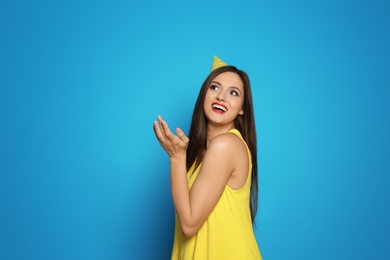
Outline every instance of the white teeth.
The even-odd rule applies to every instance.
[[[214,105],[211,107],[219,109],[225,112],[228,110],[224,107],[216,104],[212,104]]]

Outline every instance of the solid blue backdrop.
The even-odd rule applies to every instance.
[[[199,1],[193,2],[151,1],[3,1],[0,5],[0,114],[1,126],[0,149],[0,259],[168,259],[171,251],[174,225],[174,210],[170,195],[168,158],[155,139],[151,124],[160,113],[172,127],[181,127],[188,133],[191,114],[200,86],[209,72],[213,55],[248,72],[252,83],[258,139],[260,203],[255,233],[264,259],[274,260],[295,259],[390,259],[390,223],[389,158],[390,137],[390,65],[389,58],[390,4],[386,1],[333,1],[317,2],[302,1]]]

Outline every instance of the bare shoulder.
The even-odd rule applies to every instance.
[[[217,136],[212,139],[209,146],[209,149],[222,151],[226,153],[228,153],[234,156],[238,153],[246,152],[246,147],[242,139],[239,138],[236,134],[232,133],[225,133]]]

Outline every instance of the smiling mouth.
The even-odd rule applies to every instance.
[[[227,108],[224,106],[219,104],[213,103],[212,105],[212,109],[213,111],[221,114],[227,112]]]

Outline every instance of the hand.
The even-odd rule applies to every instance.
[[[174,158],[184,156],[186,156],[186,150],[188,146],[189,140],[188,138],[180,128],[176,129],[177,136],[172,133],[167,124],[162,118],[161,116],[158,116],[158,122],[154,120],[154,124],[153,128],[156,136],[160,144],[163,148],[168,154],[170,158]]]

